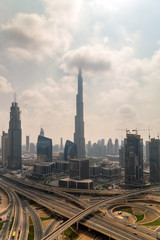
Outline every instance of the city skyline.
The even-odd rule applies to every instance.
[[[131,1],[121,0],[117,2],[97,0],[91,1],[63,1],[37,0],[33,3],[30,1],[26,3],[16,0],[13,5],[10,1],[0,2],[0,9],[1,53],[0,72],[0,111],[1,117],[0,126],[1,130],[7,131],[9,119],[9,109],[13,96],[13,92],[17,92],[17,101],[22,111],[21,115],[24,144],[26,135],[30,135],[30,141],[35,143],[41,126],[45,129],[46,136],[53,139],[53,143],[59,143],[61,137],[73,141],[75,106],[75,99],[77,88],[77,72],[79,67],[83,69],[84,85],[84,115],[86,144],[89,139],[93,142],[103,138],[108,139],[125,138],[125,132],[116,131],[117,128],[130,129],[147,129],[149,125],[151,129],[151,137],[156,137],[159,132],[160,119],[159,106],[159,80],[160,34],[157,30],[160,16],[158,11],[160,4],[157,0],[153,2],[147,1]],[[139,133],[146,141],[148,138],[148,131]]]

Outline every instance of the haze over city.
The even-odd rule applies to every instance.
[[[151,137],[156,137],[159,132],[160,117],[159,104],[159,91],[160,83],[159,79],[160,39],[159,24],[160,18],[159,14],[160,4],[159,0],[151,1],[146,0],[136,1],[125,0],[113,1],[95,0],[89,1],[79,0],[75,1],[39,0],[23,2],[19,0],[12,2],[8,0],[0,3],[0,60],[0,101],[1,129],[8,131],[9,110],[13,97],[13,93],[17,92],[17,98],[21,111],[23,142],[26,135],[30,135],[31,141],[36,142],[41,126],[43,126],[46,136],[52,138],[54,143],[59,143],[60,137],[73,140],[74,126],[74,118],[76,110],[77,77],[79,66],[82,70],[84,89],[84,111],[85,133],[86,142],[90,140],[95,141],[102,138],[125,138],[125,133],[115,129],[147,129],[149,125],[151,129]],[[147,139],[148,131],[139,133]]]

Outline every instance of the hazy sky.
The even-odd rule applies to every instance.
[[[125,133],[115,129],[147,129],[150,125],[152,137],[156,137],[160,130],[160,30],[159,26],[160,20],[160,0],[154,0],[36,0],[29,0],[25,1],[19,0],[0,1],[0,128],[8,132],[10,106],[13,99],[13,91],[17,92],[17,100],[22,111],[21,116],[22,121],[23,143],[26,135],[30,135],[30,140],[36,142],[42,124],[46,136],[52,138],[54,143],[59,143],[61,138],[73,140],[77,85],[77,78],[78,68],[82,67],[84,83],[84,114],[86,143],[89,139],[93,141],[104,138],[107,142],[108,138],[125,137]],[[141,130],[139,133],[144,137],[149,133]]]

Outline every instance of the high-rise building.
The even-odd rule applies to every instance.
[[[143,179],[143,139],[140,138],[140,135],[136,134],[127,134],[127,136],[124,143],[125,147],[125,183],[128,184],[134,185],[142,183]]]
[[[78,80],[78,93],[76,97],[76,111],[75,122],[75,126],[74,141],[77,147],[78,158],[84,158],[86,156],[85,147],[84,129],[83,112],[83,81],[81,69],[79,69]]]
[[[61,138],[60,141],[60,150],[59,148],[60,152],[63,152],[64,148],[63,147],[63,138]]]
[[[21,128],[20,111],[18,105],[19,104],[15,101],[11,103],[13,104],[12,105],[10,109],[10,117],[8,135],[8,168],[11,169],[21,169],[22,164],[21,151]]]
[[[8,164],[8,133],[5,133],[3,130],[2,135],[2,164],[3,166],[7,166]]]
[[[29,142],[29,136],[26,136],[26,152],[29,152],[30,143]]]
[[[121,145],[121,149],[119,149],[119,164],[123,169],[125,166],[125,149],[124,145]]]
[[[114,150],[114,154],[117,155],[119,154],[119,143],[117,137],[115,140]]]
[[[146,141],[146,146],[145,150],[146,154],[146,163],[149,163],[149,141]]]
[[[36,153],[36,148],[34,143],[30,143],[30,153]]]
[[[77,148],[76,144],[68,140],[67,140],[65,145],[64,154],[64,160],[69,161],[71,159],[77,158]]]
[[[107,147],[107,151],[108,155],[113,155],[113,145],[111,137],[108,141]]]
[[[72,179],[78,180],[89,179],[89,159],[70,159],[69,163],[69,167],[70,177]]]
[[[87,156],[91,156],[92,154],[92,146],[91,141],[88,141],[87,148],[86,146],[87,150]]]
[[[160,183],[160,139],[155,139],[153,137],[149,143],[149,154],[150,170],[150,181],[153,183]]]
[[[38,136],[37,147],[37,159],[40,161],[44,161],[48,162],[52,161],[52,139],[45,137],[44,136],[44,131],[41,130],[43,130],[41,127],[40,135]],[[42,131],[43,133],[41,136]]]

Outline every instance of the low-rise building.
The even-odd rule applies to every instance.
[[[42,162],[40,163],[36,163],[34,164],[33,175],[35,177],[44,179],[45,178],[52,175],[54,171],[54,163],[52,162],[53,163],[49,162]]]

